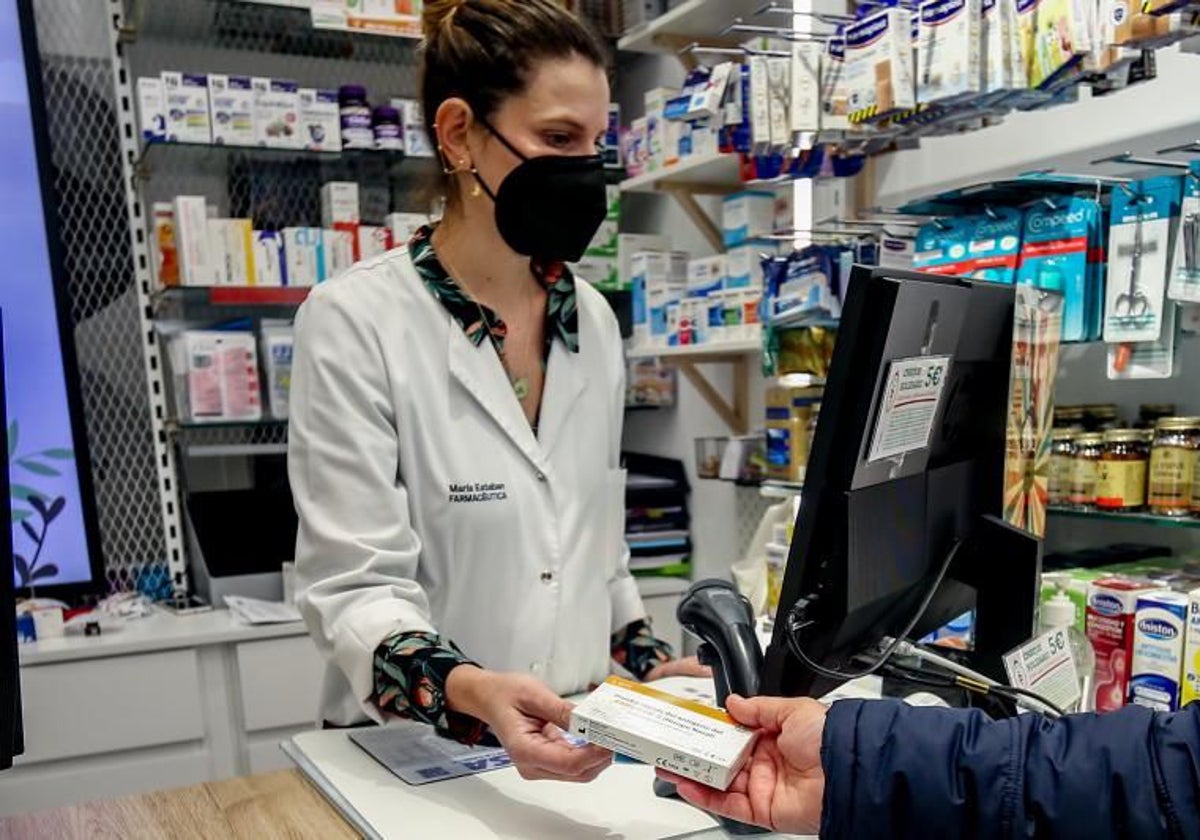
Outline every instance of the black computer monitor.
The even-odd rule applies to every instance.
[[[1001,656],[1033,632],[1041,540],[1002,522],[1007,407],[1011,372],[1015,294],[1013,286],[895,271],[856,268],[852,275],[813,444],[774,630],[760,684],[762,694],[821,696],[840,681],[805,664],[789,648],[789,631],[801,653],[821,670],[856,673],[855,657],[874,647],[883,636],[898,636],[916,615],[948,557],[954,562],[911,633],[914,639],[973,608],[976,612],[975,639],[969,665],[991,677],[1002,677]]]
[[[16,635],[12,537],[10,528],[4,526],[0,531],[0,769],[11,768],[13,757],[23,752],[23,738],[18,657]],[[7,421],[5,407],[3,330],[0,322],[0,497],[10,501],[8,457]]]

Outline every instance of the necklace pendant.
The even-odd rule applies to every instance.
[[[518,399],[523,401],[528,397],[530,390],[529,382],[527,378],[522,377],[512,380],[512,384],[514,392]]]

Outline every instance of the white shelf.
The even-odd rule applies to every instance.
[[[763,4],[762,0],[687,0],[681,4],[643,26],[629,32],[618,41],[618,49],[626,51],[643,53],[674,52],[681,48],[674,43],[681,37],[698,40],[718,37],[720,32],[737,17],[750,18]],[[772,21],[768,18],[761,21],[770,25]]]
[[[699,345],[672,347],[655,347],[631,348],[627,353],[628,358],[657,358],[665,360],[672,359],[687,361],[723,360],[732,357],[754,355],[761,353],[762,348],[761,337],[750,340],[716,342]]]
[[[723,188],[733,192],[743,185],[739,175],[739,154],[717,154],[685,158],[675,166],[627,179],[620,184],[621,192],[655,192],[662,186],[678,185]]]

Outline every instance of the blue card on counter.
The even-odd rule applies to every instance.
[[[503,748],[487,746],[467,746],[437,735],[434,729],[428,725],[412,722],[401,722],[386,726],[354,730],[349,733],[350,739],[393,774],[412,786],[486,772],[511,766],[511,760]]]

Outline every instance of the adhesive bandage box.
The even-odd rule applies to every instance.
[[[167,140],[172,142],[206,144],[212,142],[209,111],[208,83],[205,75],[168,71],[161,74],[166,122]]]
[[[981,0],[930,0],[920,5],[916,90],[917,101],[924,103],[961,99],[980,93],[982,89],[981,42],[982,13]]]
[[[573,710],[571,717],[571,732],[586,739],[590,743],[721,790],[727,789],[748,758],[756,738],[755,733],[736,724],[724,711],[677,697],[619,677],[611,677]]]
[[[1187,624],[1185,638],[1184,664],[1181,707],[1200,699],[1200,588],[1190,591],[1187,618]]]
[[[912,14],[906,8],[888,8],[868,16],[847,28],[845,70],[847,78],[851,122],[866,122],[895,110],[908,110],[915,106],[912,51]]]
[[[821,92],[820,96],[822,109],[821,126],[823,130],[838,131],[848,130],[851,126],[849,119],[849,97],[848,78],[845,70],[846,42],[844,37],[835,36],[828,39],[821,69],[820,84]]]
[[[255,142],[254,95],[250,77],[212,74],[208,78],[208,90],[213,143],[218,145],[253,146]]]
[[[1139,596],[1135,613],[1130,701],[1135,704],[1166,712],[1179,710],[1185,641],[1189,605],[1189,596],[1174,592],[1159,592]]]

